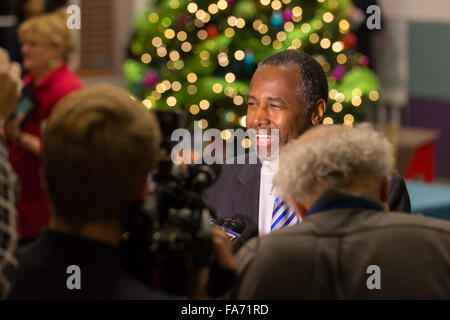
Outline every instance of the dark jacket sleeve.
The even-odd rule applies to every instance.
[[[391,172],[389,187],[389,202],[388,200],[390,211],[394,211],[410,213],[411,211],[411,207],[410,198],[406,186],[404,179],[399,175]]]

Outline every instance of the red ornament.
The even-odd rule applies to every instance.
[[[206,29],[208,36],[208,38],[212,38],[210,39],[217,37],[219,35],[219,31],[215,25],[208,25]]]
[[[181,13],[178,17],[178,24],[183,27],[185,27],[188,19],[188,15],[185,13]]]
[[[346,50],[355,46],[357,42],[357,40],[356,36],[352,33],[347,33],[343,38],[344,50]]]

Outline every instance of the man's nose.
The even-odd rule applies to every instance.
[[[265,104],[261,104],[261,106],[260,104],[256,110],[256,113],[254,119],[254,125],[258,127],[265,126],[271,123],[270,118],[267,107]]]

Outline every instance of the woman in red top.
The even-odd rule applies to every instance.
[[[68,67],[69,56],[74,47],[71,32],[66,26],[66,16],[63,10],[53,13],[40,16],[27,20],[20,26],[19,37],[22,43],[23,67],[30,73],[24,77],[23,98],[15,113],[5,124],[6,135],[9,146],[9,158],[21,181],[21,194],[17,207],[19,215],[19,232],[22,243],[28,242],[38,236],[42,229],[48,225],[50,217],[50,210],[48,200],[42,183],[40,158],[41,144],[40,135],[45,122],[58,102],[69,93],[82,87],[81,81]]]

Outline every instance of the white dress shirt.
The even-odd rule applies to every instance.
[[[259,236],[267,234],[271,232],[272,216],[274,203],[276,195],[275,190],[272,183],[273,178],[277,170],[274,170],[273,163],[269,161],[263,161],[260,176],[259,208],[258,226]]]
[[[272,217],[274,206],[275,199],[277,196],[277,192],[272,183],[274,176],[278,170],[278,157],[274,161],[262,161],[262,166],[260,176],[260,184],[259,203],[258,230],[259,236],[271,233]],[[303,220],[298,216],[299,222]]]

